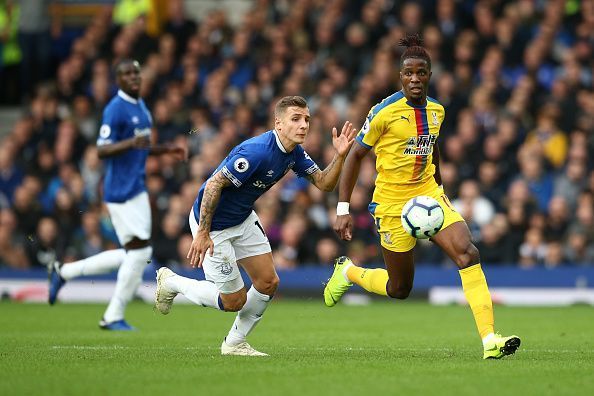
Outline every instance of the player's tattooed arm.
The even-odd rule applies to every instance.
[[[308,176],[309,181],[313,184],[318,188],[323,191],[329,192],[334,190],[338,182],[341,170],[344,163],[345,158],[335,155],[330,164],[323,170],[317,170],[312,174]]]
[[[194,237],[187,255],[192,267],[201,267],[207,253],[213,256],[214,252],[214,243],[210,237],[210,229],[215,210],[220,200],[222,189],[231,185],[230,180],[225,177],[220,171],[209,179],[205,188],[200,209],[200,215],[198,231]]]
[[[214,213],[220,200],[222,189],[231,186],[232,182],[220,172],[218,172],[209,179],[205,187],[200,208],[199,231],[203,231],[210,232],[211,225]]]

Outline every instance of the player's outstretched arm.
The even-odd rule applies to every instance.
[[[209,235],[213,217],[221,196],[222,189],[231,185],[231,181],[220,172],[216,172],[208,181],[205,187],[200,208],[200,215],[198,229],[196,235],[193,240],[187,255],[192,267],[201,267],[205,256],[209,251],[211,256],[213,256],[214,244]]]
[[[346,157],[353,144],[356,132],[351,122],[347,121],[343,126],[343,127],[339,136],[335,126],[332,131],[333,139],[333,145],[336,151],[335,155],[331,162],[324,170],[313,173],[310,177],[310,181],[319,189],[328,192],[333,191],[337,183]]]
[[[149,154],[153,155],[172,154],[177,160],[182,161],[186,161],[188,157],[188,153],[185,147],[169,145],[154,145],[149,147]]]
[[[116,143],[105,144],[97,146],[99,158],[104,158],[113,156],[121,154],[131,149],[136,148],[140,149],[145,148],[145,149],[150,147],[149,137],[145,135],[139,135],[131,138],[120,141]]]
[[[369,149],[358,144],[348,154],[340,180],[339,189],[339,203],[337,207],[337,214],[333,229],[342,240],[351,240],[352,236],[352,218],[348,211],[351,195],[358,177],[362,160],[369,151]]]

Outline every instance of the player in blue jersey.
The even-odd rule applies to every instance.
[[[281,99],[275,106],[275,129],[248,140],[235,147],[202,186],[190,214],[190,226],[194,238],[188,256],[192,266],[203,267],[206,281],[200,281],[179,276],[166,268],[157,270],[156,308],[163,314],[169,313],[174,297],[180,293],[196,304],[226,311],[238,312],[235,322],[221,346],[221,354],[226,355],[267,356],[253,348],[246,342],[246,337],[260,320],[277,287],[279,281],[274,265],[269,242],[256,214],[253,210],[254,202],[291,169],[300,177],[305,177],[318,188],[324,191],[331,191],[335,188],[346,156],[354,141],[355,130],[350,122],[345,123],[340,134],[333,128],[333,143],[336,153],[331,163],[322,171],[301,146],[308,133],[310,116],[306,101],[300,96],[289,96]],[[253,283],[247,292],[239,270],[239,265],[243,267]]]
[[[148,154],[173,154],[180,160],[185,158],[186,152],[184,148],[164,145],[151,145],[152,117],[143,100],[139,98],[141,80],[139,62],[132,60],[123,60],[116,67],[116,77],[119,90],[117,94],[104,109],[102,124],[97,141],[98,155],[105,161],[104,197],[113,225],[122,248],[103,252],[80,261],[63,265],[56,261],[49,269],[49,303],[54,305],[59,291],[67,281],[77,277],[107,273],[119,269],[115,291],[104,315],[99,324],[102,329],[111,330],[134,330],[124,319],[125,308],[132,299],[141,281],[143,272],[152,255],[152,248],[150,244],[151,230],[151,211],[145,185],[145,164]]]

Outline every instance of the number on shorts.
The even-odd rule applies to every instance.
[[[442,194],[441,197],[444,202],[446,205],[450,210],[454,211],[454,209],[451,204],[448,197],[444,194]]]

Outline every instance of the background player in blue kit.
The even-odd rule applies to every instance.
[[[355,130],[350,122],[345,123],[340,134],[333,128],[333,143],[336,153],[330,164],[322,171],[301,146],[308,134],[310,116],[306,101],[300,96],[289,96],[281,99],[275,106],[275,129],[248,140],[235,147],[202,186],[190,214],[190,226],[194,238],[188,256],[192,266],[203,267],[207,281],[200,281],[179,276],[163,266],[157,272],[156,308],[163,314],[169,313],[173,300],[179,292],[196,304],[227,311],[239,311],[234,323],[221,347],[221,354],[226,355],[267,356],[253,348],[246,342],[246,337],[260,320],[277,287],[279,280],[274,267],[270,244],[256,214],[253,210],[254,202],[291,169],[299,176],[307,178],[318,188],[324,191],[331,191],[335,188],[346,156],[354,141]],[[239,269],[238,264],[243,266],[253,285],[246,291]]]
[[[120,90],[105,108],[97,142],[99,158],[104,159],[106,170],[103,189],[104,197],[115,230],[120,243],[124,248],[106,251],[79,261],[65,265],[55,262],[50,269],[49,303],[54,305],[59,291],[67,281],[77,277],[107,273],[119,268],[116,287],[113,296],[103,317],[99,324],[101,328],[109,330],[134,330],[124,319],[125,308],[132,299],[141,281],[143,272],[152,257],[151,236],[151,211],[145,185],[145,163],[148,155],[171,153],[181,160],[185,158],[185,149],[181,147],[151,145],[152,117],[143,100],[139,98],[141,80],[139,62],[132,60],[122,60],[116,67],[116,79]]]

